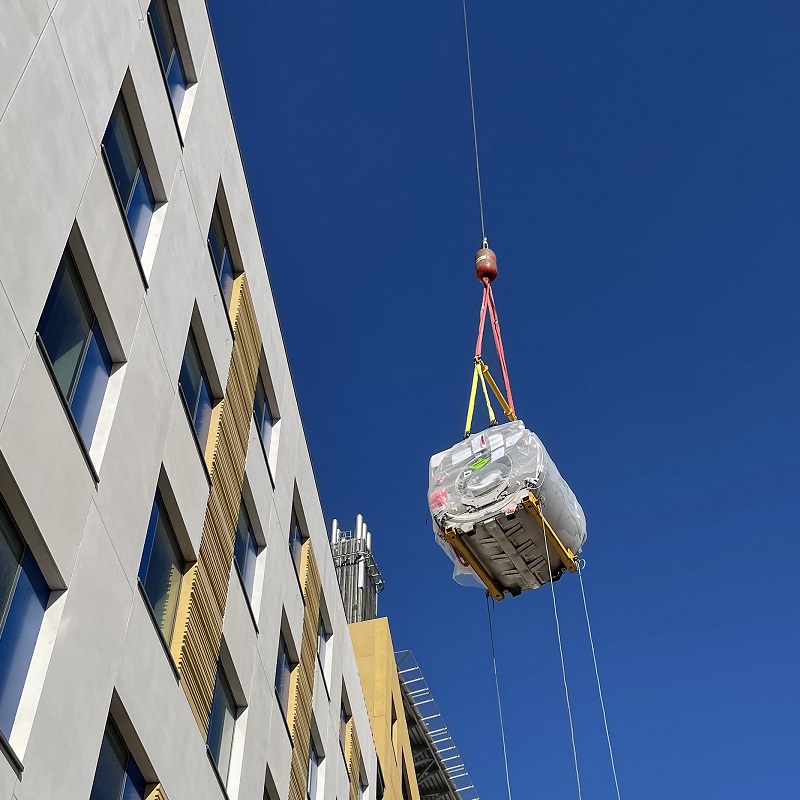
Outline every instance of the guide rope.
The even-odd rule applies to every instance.
[[[494,675],[498,707],[504,762],[505,773],[508,796],[508,800],[512,800],[508,762],[503,720],[501,699],[500,694],[497,668],[495,648],[491,615],[490,597],[487,591],[486,597],[487,605],[487,613],[489,628]]]
[[[581,786],[576,745],[569,692],[564,658],[561,633],[556,601],[554,581],[551,578],[550,583],[553,605],[555,624],[559,649],[561,668],[568,716],[577,788],[578,800],[582,800]],[[547,556],[548,574],[552,576],[551,561],[547,543],[545,540],[545,551]]]
[[[605,706],[603,698],[601,684],[595,650],[587,603],[585,594],[580,561],[578,563],[578,571],[579,581],[585,613],[588,632],[595,672],[598,691],[605,731],[608,747],[611,767],[615,785],[617,800],[621,800],[610,735]]]
[[[466,4],[466,0],[462,0],[466,49],[469,80],[470,99],[472,118],[473,137],[475,156],[478,194],[481,225],[481,235],[485,248],[487,245],[485,230],[481,179],[479,158],[473,84],[468,26]]]

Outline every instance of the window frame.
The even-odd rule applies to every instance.
[[[89,453],[96,431],[108,385],[116,365],[107,343],[98,317],[91,302],[72,249],[68,243],[64,250],[37,325],[36,339],[42,353],[46,366],[73,428],[78,436],[84,454],[96,481],[99,479]],[[86,333],[81,334],[83,339],[67,390],[62,385],[56,365],[48,347],[50,336],[47,331],[51,323],[58,321],[58,306],[70,301],[63,294],[68,291],[65,281],[69,281],[86,324]],[[95,345],[100,359],[93,360],[94,372],[99,365],[105,368],[105,378],[96,413],[92,413],[91,407],[87,401],[78,419],[78,412],[73,406],[82,386],[81,379],[88,375],[84,370],[87,365],[87,356]]]
[[[184,143],[179,121],[180,112],[186,99],[186,93],[190,87],[190,83],[175,26],[167,0],[151,0],[147,10],[147,16],[153,42],[164,82],[177,132],[182,148]],[[170,75],[176,58],[183,84],[183,93],[179,106],[175,107],[175,100],[170,82]],[[165,65],[159,42],[158,29],[164,34],[172,35],[173,46],[167,63]],[[164,47],[169,46],[164,36]],[[159,8],[163,10],[163,15],[159,12]]]
[[[230,318],[230,313],[235,281],[242,271],[238,269],[233,257],[233,250],[221,209],[219,199],[216,200],[213,208],[206,239],[207,247],[214,272],[220,291],[220,297],[226,310],[226,316]],[[226,289],[223,281],[226,254],[230,271],[230,280],[229,293]],[[218,264],[212,242],[212,232],[216,242],[221,236],[220,249],[220,259]]]
[[[160,488],[157,487],[152,508],[138,573],[137,580],[151,618],[160,635],[174,669],[175,666],[172,651],[172,644],[175,636],[180,598],[183,591],[183,579],[190,565],[185,557]],[[167,543],[172,551],[178,558],[178,571],[181,576],[178,580],[177,593],[174,599],[174,607],[168,635],[164,630],[159,622],[153,602],[147,590],[147,574],[149,570],[159,521],[162,513],[166,523]],[[145,553],[148,557],[148,562],[145,569]]]
[[[153,186],[136,133],[126,99],[122,90],[116,100],[100,145],[101,153],[125,226],[144,285],[148,285],[142,262],[150,227],[158,205]],[[110,132],[113,119],[119,107],[124,125],[130,135],[131,150],[138,158],[127,199],[123,199],[106,142],[106,138]],[[150,215],[140,250],[128,216],[136,190],[139,177],[143,177],[145,193],[151,202]]]
[[[234,555],[233,564],[243,588],[251,613],[255,623],[255,618],[252,607],[258,557],[262,549],[256,536],[254,527],[243,496],[240,501],[239,515],[237,519],[236,536],[234,544]],[[240,540],[239,533],[242,516],[247,520],[247,538],[244,542],[244,548],[246,559],[246,564],[252,564],[251,569],[250,585],[248,587],[248,578],[239,563],[237,553]],[[251,554],[252,562],[246,557]],[[252,542],[252,548],[248,545]]]
[[[280,630],[279,637],[274,685],[276,698],[288,730],[288,711],[289,707],[292,675],[297,665],[288,646],[283,630]],[[285,686],[285,702],[283,698]],[[285,664],[286,670],[281,666]]]
[[[236,722],[241,712],[241,708],[238,704],[221,662],[218,661],[214,688],[212,698],[212,703],[209,713],[209,721],[206,739],[206,745],[209,755],[222,782],[223,786],[227,787],[232,760],[233,746],[236,733]],[[220,732],[219,749],[216,753],[209,741],[215,719],[215,712],[219,707],[216,703],[221,696],[225,703],[224,710],[230,711],[230,742],[225,748],[227,752],[224,771],[221,763],[222,749],[225,744],[225,717],[223,717]],[[222,690],[218,694],[218,689]]]
[[[324,761],[324,755],[320,756],[314,738],[313,732],[310,733],[309,756],[306,795],[307,800],[318,800],[319,794],[319,782],[322,762]],[[312,790],[312,781],[313,783],[313,793]],[[314,768],[312,771],[312,763]]]
[[[272,384],[265,372],[264,366],[260,365],[257,375],[254,391],[253,406],[253,417],[271,481],[272,479],[273,469],[270,459],[273,448],[277,444],[278,430],[278,425],[281,419],[272,398],[275,392],[271,390]],[[259,388],[263,389],[263,411],[260,416],[257,412],[257,403],[259,399]],[[269,433],[266,442],[264,434],[264,421],[268,415],[270,420]]]
[[[214,394],[213,388],[193,326],[190,325],[181,365],[178,382],[178,389],[186,412],[190,422],[202,461],[205,467],[205,452],[211,428],[211,417],[218,400]],[[190,409],[189,401],[181,379],[186,361],[186,354],[191,341],[200,369],[197,395],[194,401],[194,410]],[[208,426],[205,431],[204,436],[205,441],[201,441],[200,435],[196,426],[196,416],[199,406],[203,385],[209,398],[209,411]]]
[[[103,753],[103,748],[107,740],[113,751],[119,756],[121,750],[124,754],[125,763],[122,770],[121,781],[115,800],[125,797],[126,799],[132,796],[128,793],[129,783],[133,784],[134,778],[138,779],[139,787],[133,785],[132,789],[139,792],[138,796],[140,800],[144,800],[148,783],[112,717],[110,715],[107,720],[98,754],[95,772],[88,800],[107,800],[103,797],[94,797],[95,787]],[[131,764],[137,774],[131,779]]]
[[[290,557],[299,584],[300,581],[300,571],[302,564],[302,550],[304,543],[309,538],[300,521],[300,516],[295,505],[293,505],[288,540],[288,546]]]
[[[42,571],[34,554],[4,501],[0,497],[0,536],[8,542],[12,559],[16,562],[3,607],[0,611],[0,657],[4,658],[3,665],[13,667],[4,671],[0,687],[0,712],[9,715],[7,731],[4,721],[0,718],[0,739],[7,743],[11,735],[30,670],[31,664],[52,591],[50,586]],[[9,640],[3,641],[3,635],[8,631],[12,637],[16,628],[17,640],[11,640],[12,651],[8,654],[9,658],[5,660]],[[23,590],[28,593],[27,604],[20,607],[20,600],[25,601],[24,595],[17,592],[24,586],[21,582],[24,573],[27,586]],[[31,608],[38,618],[35,626],[31,624]],[[10,626],[12,612],[16,613]],[[17,547],[18,554],[14,553],[14,543]]]

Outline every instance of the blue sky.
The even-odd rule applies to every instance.
[[[800,158],[800,5],[787,1],[489,3],[472,0],[469,7],[487,233],[501,268],[495,287],[518,415],[540,436],[583,505],[588,521],[585,581],[623,799],[785,797],[796,791],[800,701],[795,565],[800,563],[796,506],[800,444],[797,325]],[[366,516],[387,586],[379,609],[390,617],[396,647],[413,649],[484,800],[506,794],[483,596],[455,584],[426,519],[427,459],[461,438],[481,291],[471,264],[480,236],[461,10],[458,0],[395,4],[208,0],[216,37],[326,517]],[[494,617],[514,797],[574,798],[576,790],[549,591],[534,591],[498,604]],[[614,796],[577,580],[568,574],[557,586],[585,800]]]

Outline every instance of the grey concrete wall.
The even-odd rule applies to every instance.
[[[223,630],[223,664],[242,710],[237,722],[227,795],[233,800],[263,800],[266,774],[282,799],[287,795],[291,744],[273,688],[280,631],[299,651],[304,607],[287,544],[292,509],[297,504],[319,564],[324,606],[333,632],[327,686],[316,676],[313,727],[325,757],[324,798],[346,798],[349,784],[338,742],[341,692],[348,697],[374,797],[376,758],[314,478],[204,0],[169,0],[192,85],[176,126],[146,18],[147,0],[9,0],[4,9],[4,45],[0,58],[0,312],[0,491],[53,590],[9,743],[24,766],[21,780],[0,747],[0,800],[86,800],[90,791],[104,728],[110,710],[147,780],[162,782],[171,800],[224,798],[202,738],[136,580],[155,489],[161,487],[186,558],[197,558],[209,482],[176,386],[190,321],[202,327],[208,368],[218,388],[225,385],[233,338],[207,252],[206,238],[213,207],[222,187],[238,267],[246,271],[264,344],[264,363],[279,418],[268,462],[252,427],[243,493],[261,546],[252,601],[232,573]],[[68,241],[117,367],[105,396],[97,433],[84,455],[35,340],[37,324]],[[99,148],[113,105],[123,91],[159,204],[141,260],[137,263]]]

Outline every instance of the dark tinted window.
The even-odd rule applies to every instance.
[[[103,149],[137,253],[141,256],[155,205],[155,201],[149,179],[134,134],[129,115],[121,95],[117,101],[103,139]]]
[[[186,345],[185,351],[180,373],[180,387],[201,446],[205,446],[209,428],[213,399],[208,378],[202,362],[194,333],[190,330]]]
[[[113,364],[98,323],[93,313],[70,252],[66,250],[63,256],[39,323],[38,332],[54,372],[57,383],[72,412],[84,442],[88,445],[92,439]]]

